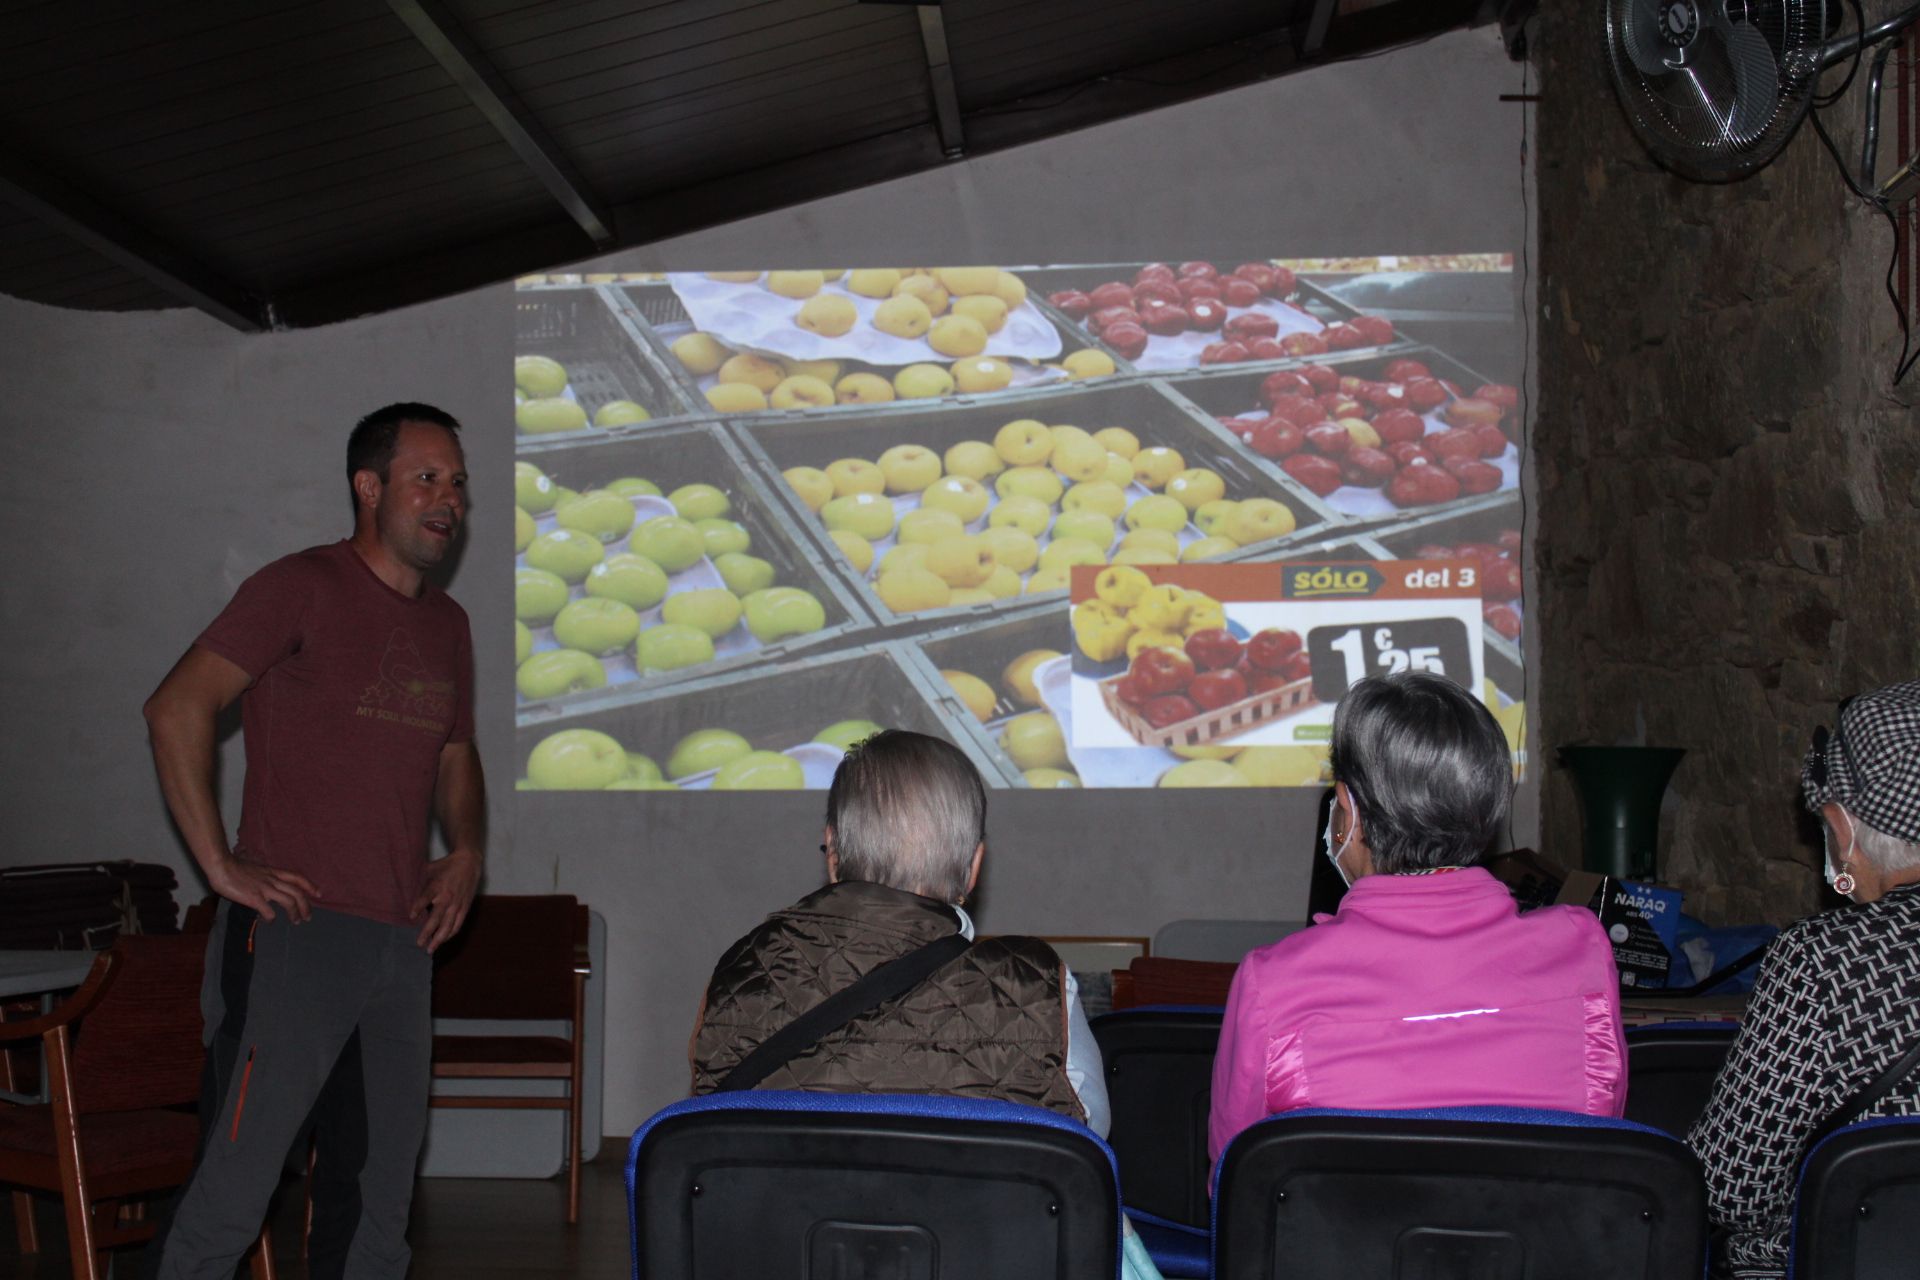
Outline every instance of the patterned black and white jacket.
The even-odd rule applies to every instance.
[[[1719,1273],[1758,1280],[1786,1274],[1795,1179],[1807,1140],[1822,1122],[1920,1040],[1920,884],[1892,890],[1872,904],[1845,907],[1802,920],[1781,933],[1765,956],[1742,1026],[1705,1110],[1688,1137],[1705,1167],[1709,1215],[1721,1238],[1715,1264]],[[1920,1115],[1920,1081],[1910,1076],[1862,1118]]]

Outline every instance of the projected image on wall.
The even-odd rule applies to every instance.
[[[1073,731],[1073,654],[1126,668],[1153,651],[1218,650],[1216,608],[1069,603],[1078,566],[1449,564],[1472,566],[1448,607],[1472,625],[1472,661],[1456,676],[1486,697],[1519,749],[1523,734],[1519,353],[1510,258],[1489,254],[1431,258],[1166,262],[1034,267],[871,268],[530,277],[516,285],[516,711],[523,789],[715,789],[824,788],[846,746],[881,727],[913,728],[955,741],[998,787],[1319,785],[1325,744],[1289,744],[1284,765],[1238,741],[1101,740]]]

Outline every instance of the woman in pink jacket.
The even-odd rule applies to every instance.
[[[1351,887],[1335,915],[1245,957],[1233,980],[1214,1069],[1208,1148],[1215,1159],[1239,1131],[1271,1114],[1306,1107],[1389,1109],[1466,1105],[1514,1105],[1618,1117],[1625,1102],[1625,1050],[1620,1026],[1617,973],[1607,938],[1594,915],[1574,906],[1547,907],[1521,917],[1504,885],[1472,863],[1498,838],[1513,792],[1510,754],[1503,732],[1480,702],[1453,682],[1423,672],[1364,679],[1349,689],[1335,713],[1332,747],[1335,799],[1327,831],[1326,852]]]

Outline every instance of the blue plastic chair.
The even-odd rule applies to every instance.
[[[804,1276],[854,1280],[931,1280],[935,1277],[976,1276],[1007,1280],[1113,1280],[1121,1271],[1118,1170],[1111,1150],[1083,1125],[1042,1109],[1004,1102],[939,1096],[863,1095],[757,1090],[695,1098],[669,1106],[648,1120],[632,1138],[626,1169],[635,1280],[797,1280]]]
[[[1716,1079],[1739,1029],[1737,1023],[1722,1021],[1684,1021],[1629,1028],[1626,1033],[1628,1079],[1625,1118],[1661,1130],[1682,1139],[1706,1107]]]
[[[1706,1258],[1705,1194],[1699,1164],[1687,1146],[1652,1128],[1622,1120],[1527,1108],[1465,1107],[1399,1111],[1300,1110],[1272,1117],[1238,1134],[1219,1160],[1214,1215],[1214,1272],[1220,1280],[1456,1280],[1699,1280]]]
[[[1803,1162],[1795,1197],[1790,1275],[1805,1280],[1872,1280],[1913,1276],[1920,1251],[1920,1150],[1920,1117],[1875,1118],[1838,1129],[1816,1145]]]

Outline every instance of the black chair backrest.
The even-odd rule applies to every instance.
[[[1630,1028],[1626,1035],[1628,1058],[1628,1084],[1625,1118],[1683,1138],[1707,1105],[1715,1081],[1738,1030],[1737,1024],[1725,1022],[1688,1022]]]
[[[1870,1280],[1913,1276],[1920,1253],[1920,1143],[1920,1117],[1872,1119],[1840,1129],[1818,1145],[1803,1164],[1796,1200],[1793,1239],[1793,1275],[1803,1280]]]
[[[934,1280],[951,1276],[1001,1280],[1114,1280],[1119,1266],[1119,1197],[1111,1152],[1084,1126],[1034,1107],[962,1098],[744,1091],[677,1102],[649,1120],[633,1137],[627,1168],[636,1280]]]
[[[1101,1016],[1090,1023],[1102,1056],[1112,1120],[1108,1140],[1119,1163],[1121,1183],[1128,1207],[1204,1229],[1210,1216],[1208,1134],[1212,1071],[1224,1010],[1200,1007],[1164,1007],[1127,1010]]]
[[[1706,1255],[1705,1195],[1699,1163],[1683,1143],[1640,1126],[1558,1112],[1486,1107],[1400,1112],[1301,1111],[1273,1117],[1241,1133],[1223,1154],[1216,1210],[1214,1275],[1220,1280],[1388,1280],[1700,1280]]]

